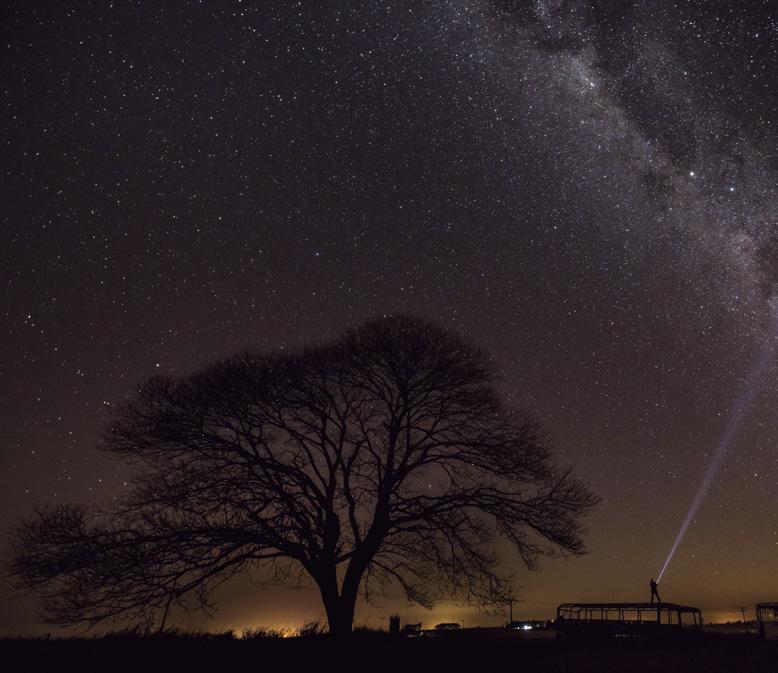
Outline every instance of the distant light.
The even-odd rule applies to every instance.
[[[695,171],[691,170],[693,171],[689,171],[689,176],[691,177],[695,177],[696,174]]]
[[[524,624],[522,627],[522,630],[532,630],[532,626],[528,624]]]

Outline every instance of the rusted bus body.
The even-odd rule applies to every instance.
[[[778,640],[778,602],[764,602],[762,603],[757,603],[755,608],[759,637],[763,640]]]
[[[692,638],[702,633],[702,617],[699,609],[692,607],[669,603],[579,603],[575,604],[563,604],[558,607],[556,624],[557,636],[563,639],[601,639],[606,638],[643,639],[679,639]]]

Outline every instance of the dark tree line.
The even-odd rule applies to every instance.
[[[507,538],[529,568],[543,555],[583,553],[581,521],[596,503],[596,497],[567,471],[556,469],[536,421],[508,407],[498,394],[496,369],[488,355],[454,334],[411,317],[373,320],[346,332],[339,340],[290,352],[236,355],[184,378],[154,378],[145,383],[134,401],[120,408],[103,434],[102,449],[132,464],[134,487],[128,496],[102,510],[73,506],[43,509],[16,527],[12,537],[11,570],[19,586],[39,593],[46,619],[57,624],[96,623],[114,619],[155,620],[175,604],[190,609],[208,607],[212,589],[237,573],[261,570],[261,579],[293,583],[307,576],[318,586],[332,634],[350,633],[359,590],[375,596],[400,587],[409,600],[430,607],[438,597],[454,595],[484,604],[500,604],[510,592],[493,547],[497,537]]]

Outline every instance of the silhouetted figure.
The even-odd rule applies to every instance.
[[[661,599],[658,592],[658,586],[656,581],[652,577],[650,581],[651,598],[650,602],[653,603],[655,597],[657,602],[657,603],[661,603]]]

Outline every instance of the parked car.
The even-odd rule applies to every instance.
[[[457,630],[461,629],[461,625],[458,623],[439,623],[434,628],[435,631],[450,631]]]

